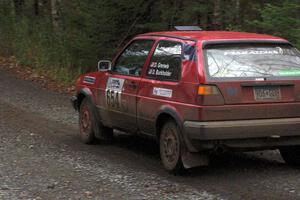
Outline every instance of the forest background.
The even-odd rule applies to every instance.
[[[269,34],[282,37],[291,41],[296,47],[300,48],[300,0],[97,0],[0,0],[0,56],[15,56],[20,65],[48,72],[57,80],[68,83],[81,73],[95,70],[98,59],[111,59],[118,50],[132,37],[137,34],[146,32],[172,30],[175,25],[197,25],[206,30],[216,30],[243,31]]]

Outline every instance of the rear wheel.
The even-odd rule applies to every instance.
[[[284,161],[288,164],[296,166],[300,166],[300,146],[291,146],[289,147],[282,147],[280,150],[281,155]]]
[[[103,126],[100,122],[96,112],[93,105],[89,99],[85,98],[82,102],[80,106],[79,115],[79,129],[80,127],[79,135],[82,142],[88,144],[95,142],[96,138],[96,137],[102,140],[108,141],[112,140],[113,136],[113,129],[106,127]]]
[[[171,120],[168,120],[163,126],[160,133],[160,156],[163,164],[166,170],[172,173],[176,174],[182,172],[183,172],[184,169],[181,157],[182,147],[183,146],[181,137],[179,129],[176,123]]]

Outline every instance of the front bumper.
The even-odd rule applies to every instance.
[[[207,149],[214,148],[218,145],[222,145],[235,148],[263,148],[292,145],[300,145],[300,118],[283,118],[279,119],[270,119],[248,120],[225,121],[203,122],[186,121],[183,127],[185,135],[191,145],[193,145],[194,149]]]
[[[76,96],[72,96],[70,100],[71,102],[72,107],[76,110],[78,110],[78,101]]]

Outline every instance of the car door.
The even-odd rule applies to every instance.
[[[137,93],[139,88],[141,77],[141,73],[143,68],[145,64],[154,42],[153,40],[138,39],[132,41],[123,51],[118,57],[113,64],[111,72],[108,76],[105,92],[106,105],[108,116],[113,127],[134,132],[137,130],[137,119],[136,121],[137,109],[136,105],[137,103]]]
[[[183,106],[178,106],[178,102],[183,102],[187,99],[191,99],[191,94],[189,87],[193,84],[180,82],[182,78],[181,72],[183,62],[182,58],[186,56],[183,52],[183,43],[179,40],[172,39],[170,40],[163,39],[158,42],[153,53],[151,58],[145,71],[145,77],[141,80],[141,84],[138,97],[139,97],[137,108],[138,112],[137,117],[139,128],[143,134],[151,135],[155,134],[156,126],[156,118],[158,113],[162,111],[162,109],[174,107],[185,107]]]

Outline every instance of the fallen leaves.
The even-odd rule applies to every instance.
[[[67,84],[67,85],[60,83],[56,80],[55,80],[48,75],[46,71],[44,72],[39,72],[29,67],[20,66],[20,65],[14,56],[10,56],[12,57],[0,57],[0,69],[8,72],[16,76],[16,77],[34,82],[41,87],[47,90],[54,91],[61,93],[68,94],[73,94],[75,90],[75,86],[71,84]]]

